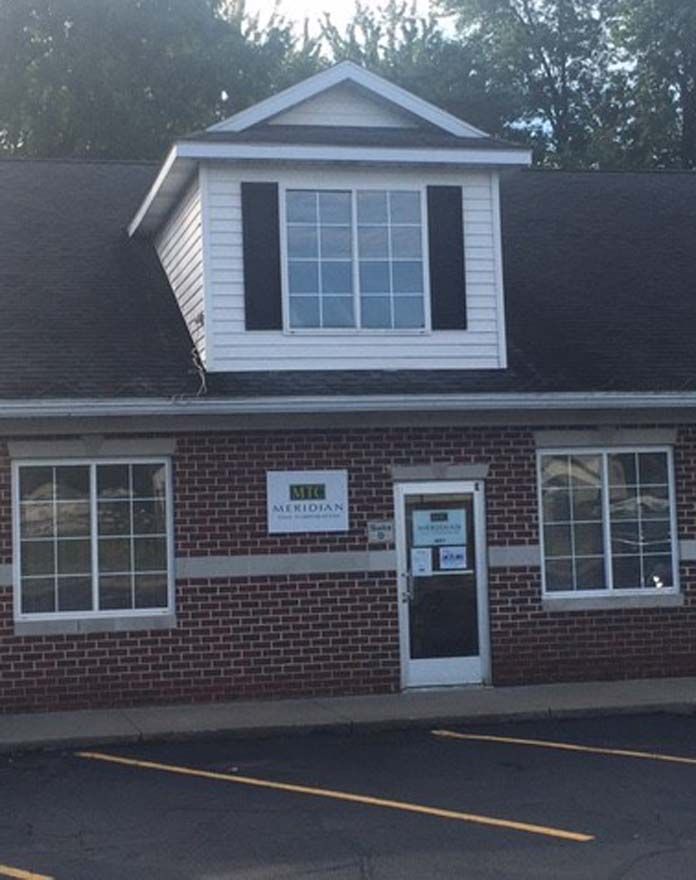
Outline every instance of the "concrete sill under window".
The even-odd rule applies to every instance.
[[[591,610],[625,610],[647,608],[666,608],[681,607],[685,604],[683,594],[671,592],[653,592],[643,595],[634,595],[570,596],[545,596],[542,600],[542,609],[551,612],[561,612]]]
[[[159,614],[136,616],[130,615],[73,619],[65,618],[59,618],[51,620],[23,620],[14,622],[14,636],[43,636],[89,634],[119,632],[133,632],[151,630],[167,630],[177,628],[176,613]]]

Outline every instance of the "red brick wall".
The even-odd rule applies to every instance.
[[[14,638],[12,634],[11,591],[0,592],[0,707],[4,710],[92,707],[146,703],[215,701],[240,697],[385,692],[397,689],[399,676],[396,598],[392,578],[371,574],[344,574],[205,581],[182,581],[177,584],[178,629],[162,632]]]
[[[12,533],[11,510],[11,477],[10,462],[5,444],[0,441],[0,564],[6,564],[12,562]]]
[[[489,540],[492,544],[525,544],[538,541],[535,450],[531,433],[522,429],[393,428],[389,429],[287,432],[283,433],[252,432],[224,435],[190,435],[178,438],[175,474],[177,514],[177,553],[182,556],[360,550],[366,549],[366,520],[393,517],[393,485],[390,466],[438,462],[455,464],[490,463],[487,497]],[[266,470],[348,468],[351,502],[351,532],[330,534],[268,535],[266,531]]]
[[[173,631],[70,636],[14,637],[10,590],[0,590],[0,711],[309,694],[368,693],[395,690],[399,686],[398,635],[395,576],[390,572],[263,577],[177,583],[178,628]],[[490,463],[487,485],[488,543],[497,546],[538,542],[535,450],[531,431],[519,428],[397,428],[389,429],[188,434],[178,438],[175,471],[176,544],[178,556],[233,555],[366,549],[366,520],[393,517],[391,465]],[[490,592],[493,669],[496,683],[696,673],[696,568],[683,567],[686,608],[554,613],[542,611],[539,569],[490,570]],[[267,469],[348,468],[350,475],[351,533],[273,536],[266,535],[265,476]],[[675,457],[681,538],[696,537],[696,428],[683,430]],[[0,562],[11,560],[9,461],[0,445]]]
[[[690,675],[696,675],[696,566],[682,564],[680,574],[685,603],[683,608],[655,608],[591,611],[548,612],[542,609],[540,575],[539,569],[527,568],[490,570],[489,585],[493,674],[496,685]]]

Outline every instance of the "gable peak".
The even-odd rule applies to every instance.
[[[339,85],[352,86],[361,93],[363,101],[371,100],[393,116],[393,125],[399,117],[411,120],[411,125],[428,125],[461,137],[487,137],[485,133],[444,110],[350,60],[344,60],[210,127],[209,132],[239,132],[257,124],[270,122],[279,115],[295,109]]]

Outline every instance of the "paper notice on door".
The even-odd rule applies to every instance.
[[[414,510],[413,515],[413,545],[418,546],[460,545],[466,543],[466,511],[462,508],[455,508],[447,509],[439,508],[427,510]]]
[[[411,574],[414,576],[428,576],[432,574],[432,551],[428,548],[411,548]]]
[[[467,567],[467,549],[465,545],[459,546],[447,546],[439,548],[439,564],[440,570],[465,570]]]

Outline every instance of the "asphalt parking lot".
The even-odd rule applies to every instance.
[[[153,879],[207,880],[285,878],[326,878],[332,880],[459,878],[478,880],[535,880],[566,878],[633,880],[696,877],[696,717],[656,715],[526,723],[452,729],[446,735],[425,730],[344,736],[330,734],[251,740],[234,739],[100,748],[84,752],[38,753],[0,758],[0,877],[66,880]]]

